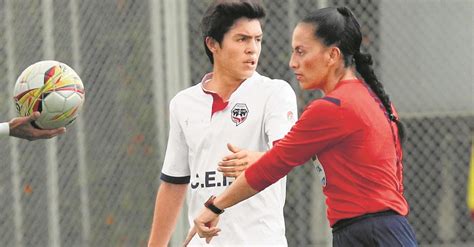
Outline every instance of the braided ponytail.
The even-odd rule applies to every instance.
[[[364,54],[360,52],[360,48],[362,41],[362,35],[360,29],[360,25],[350,9],[346,7],[329,7],[315,11],[303,19],[302,22],[314,25],[315,29],[315,36],[328,46],[335,45],[340,49],[343,56],[345,68],[355,65],[356,69],[380,100],[387,112],[389,119],[397,124],[398,130],[398,134],[401,144],[405,139],[405,129],[402,123],[394,114],[390,99],[384,90],[383,86],[377,78],[371,66],[373,62],[370,54]]]
[[[345,6],[340,6],[342,7],[338,7],[336,8],[338,12],[342,15],[346,17],[350,17],[352,14],[350,9]]]
[[[389,96],[386,93],[383,86],[380,82],[376,76],[372,67],[373,62],[370,54],[364,54],[358,51],[354,55],[355,65],[356,63],[356,69],[373,91],[381,101],[388,115],[390,120],[395,122],[397,124],[399,137],[402,144],[405,139],[405,129],[403,123],[394,115]]]

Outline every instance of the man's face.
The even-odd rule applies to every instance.
[[[255,19],[251,20],[246,18],[241,18],[236,20],[234,24],[224,36],[220,45],[215,41],[215,49],[213,53],[215,69],[218,69],[232,77],[243,80],[248,78],[253,74],[256,69],[261,50],[262,32],[261,26],[259,20]]]

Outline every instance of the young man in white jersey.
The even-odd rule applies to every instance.
[[[33,112],[30,116],[22,117],[18,117],[14,118],[7,122],[0,123],[0,137],[5,136],[11,136],[31,141],[39,139],[48,139],[64,133],[65,133],[66,129],[64,127],[50,130],[36,129],[31,123],[39,118],[40,114],[39,112]]]
[[[296,95],[287,82],[268,78],[257,73],[256,69],[261,49],[262,32],[260,21],[265,15],[263,7],[254,1],[233,1],[216,1],[208,9],[202,21],[203,36],[206,52],[213,66],[213,72],[205,75],[199,84],[179,92],[170,102],[170,129],[167,149],[161,176],[162,181],[158,191],[149,246],[167,246],[187,192],[188,216],[190,224],[210,195],[221,193],[246,167],[245,160],[252,162],[257,159],[277,141],[287,133],[297,118]],[[212,246],[287,246],[283,209],[285,200],[286,180],[282,179],[257,196],[229,210],[220,223],[222,234],[213,239]],[[239,157],[233,165],[225,166],[219,165],[223,158],[232,153],[247,155],[246,159]],[[188,246],[206,246],[204,239],[195,236]],[[239,147],[259,152],[240,151],[227,143],[232,143]],[[228,165],[233,162],[223,162]]]

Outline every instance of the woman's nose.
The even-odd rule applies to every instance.
[[[290,58],[289,65],[289,67],[293,69],[297,68],[297,63],[294,58],[293,53]]]

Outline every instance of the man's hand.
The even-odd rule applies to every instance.
[[[222,172],[226,177],[238,177],[249,166],[256,162],[262,155],[263,157],[264,152],[255,152],[241,149],[231,144],[227,144],[227,148],[232,152],[232,154],[225,156],[222,160],[218,165],[218,171]]]
[[[66,132],[66,128],[63,127],[55,129],[48,130],[38,129],[34,127],[31,123],[39,118],[40,114],[39,112],[33,112],[30,116],[13,118],[9,123],[10,131],[10,136],[12,136],[24,139],[31,141],[39,139],[48,139],[64,133]]]

